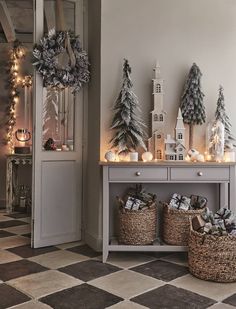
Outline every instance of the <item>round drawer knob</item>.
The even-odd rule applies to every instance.
[[[136,174],[136,176],[140,176],[141,174],[141,172],[137,171]]]
[[[203,176],[203,172],[200,171],[196,174],[199,176]]]

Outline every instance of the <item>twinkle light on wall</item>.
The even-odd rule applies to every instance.
[[[25,56],[25,52],[23,47],[21,43],[18,41],[13,42],[13,47],[10,51],[10,60],[8,64],[7,71],[9,75],[8,83],[9,93],[9,105],[7,114],[8,118],[6,124],[6,136],[5,140],[9,147],[10,152],[13,153],[14,151],[13,135],[14,131],[14,127],[16,123],[16,105],[19,101],[19,94],[18,87],[22,84],[22,80],[19,76],[19,60],[23,58]]]

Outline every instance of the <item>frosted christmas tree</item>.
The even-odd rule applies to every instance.
[[[137,112],[141,112],[140,111],[138,100],[132,89],[133,88],[133,84],[130,77],[131,72],[131,68],[128,62],[128,60],[124,59],[123,70],[123,80],[122,87],[113,109],[115,113],[111,125],[111,129],[115,131],[114,135],[111,140],[112,148],[116,148],[119,154],[126,154],[129,152],[136,150],[139,146],[146,150],[146,147],[143,140],[145,137],[145,126],[143,121],[137,116]]]
[[[224,90],[222,86],[220,86],[219,89],[219,93],[217,102],[217,106],[215,114],[215,119],[220,121],[223,123],[225,131],[224,135],[225,137],[225,148],[231,148],[233,147],[233,143],[235,140],[235,139],[231,132],[231,128],[232,126],[229,118],[226,112],[225,106],[225,102],[223,90]]]
[[[191,68],[187,79],[185,83],[184,90],[181,100],[181,109],[184,122],[189,125],[189,149],[193,148],[193,125],[199,125],[205,123],[206,117],[204,104],[203,99],[204,99],[204,95],[201,89],[201,80],[202,74],[198,66],[194,62]]]

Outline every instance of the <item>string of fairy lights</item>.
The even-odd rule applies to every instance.
[[[19,87],[23,87],[27,86],[28,87],[32,85],[32,76],[26,76],[25,79],[19,76],[19,61],[25,57],[25,50],[23,46],[19,41],[15,41],[11,50],[10,51],[10,59],[8,63],[7,72],[9,77],[8,81],[9,97],[9,102],[7,115],[8,115],[6,123],[6,136],[5,140],[8,145],[10,153],[14,153],[14,129],[16,122],[16,106],[19,101]]]

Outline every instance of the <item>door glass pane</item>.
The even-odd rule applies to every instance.
[[[65,88],[51,87],[44,88],[43,94],[42,133],[42,146],[43,150],[72,151],[74,150],[74,113],[75,95],[72,93],[73,89],[69,87]],[[60,1],[44,0],[44,30],[45,34],[53,28],[57,31],[70,31],[75,32],[75,3],[72,1]],[[65,52],[57,56],[56,60],[59,66],[66,66],[69,60],[67,52],[67,48]]]
[[[43,105],[43,145],[45,150],[57,150],[72,151],[74,146],[74,96],[69,88],[61,89],[51,87],[47,87],[49,88],[44,88]],[[50,141],[54,140],[54,145],[52,148]]]

